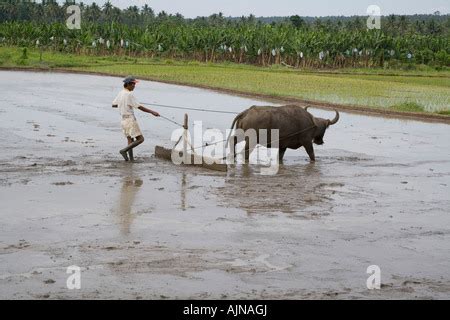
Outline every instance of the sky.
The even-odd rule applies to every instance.
[[[340,0],[334,1],[312,0],[110,0],[113,5],[121,8],[125,8],[132,5],[136,5],[141,8],[146,3],[157,13],[164,11],[170,14],[180,13],[186,18],[194,18],[198,16],[208,16],[214,13],[222,12],[225,17],[231,16],[235,17],[246,16],[253,14],[257,17],[280,16],[289,16],[293,15],[306,16],[335,16],[368,15],[367,8],[371,5],[378,5],[381,10],[381,15],[398,14],[432,14],[436,11],[446,14],[450,13],[450,0],[375,0]],[[96,0],[95,2],[100,5],[104,4],[106,0]],[[86,4],[94,2],[89,0],[77,0],[77,2],[83,1]]]

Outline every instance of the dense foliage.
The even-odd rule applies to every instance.
[[[221,14],[185,20],[182,15],[169,15],[164,12],[157,14],[147,5],[141,8],[132,6],[124,10],[115,7],[109,2],[102,6],[80,4],[82,21],[80,30],[67,29],[66,21],[70,15],[65,11],[72,1],[60,5],[54,0],[37,3],[30,1],[7,0],[0,2],[0,44],[26,47],[35,46],[67,53],[110,54],[151,57],[157,56],[176,59],[192,59],[209,62],[227,61],[262,65],[283,64],[298,67],[378,67],[419,64],[438,66],[450,66],[450,17],[437,14],[425,16],[390,16],[382,18],[381,30],[367,30],[366,23],[367,17],[335,17],[316,19],[293,16],[268,23],[254,17],[226,18]]]

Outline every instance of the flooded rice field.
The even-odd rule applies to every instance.
[[[155,145],[172,146],[170,138],[177,126],[168,121],[135,111],[146,141],[135,150],[136,163],[126,163],[118,152],[127,143],[121,131],[119,110],[111,108],[111,102],[122,86],[121,78],[84,75],[1,71],[0,133],[0,299],[330,299],[450,299],[450,125],[373,117],[343,113],[339,122],[327,130],[324,146],[315,146],[317,163],[311,164],[304,149],[289,150],[277,174],[269,177],[259,174],[260,165],[235,165],[223,173],[193,167],[179,166],[153,157]],[[134,94],[140,102],[239,112],[251,106],[273,104],[194,88],[140,81]],[[204,128],[227,130],[235,115],[189,111],[190,122],[202,120]],[[377,265],[381,271],[381,289],[367,289],[367,267]],[[69,266],[79,266],[81,271],[80,289],[69,290],[67,286]],[[173,121],[183,122],[184,110],[150,107]],[[335,112],[310,108],[315,116],[333,118]]]

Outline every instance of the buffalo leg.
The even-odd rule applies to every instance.
[[[311,163],[312,162],[315,162],[315,156],[312,142],[308,143],[307,142],[304,146],[310,158]]]
[[[250,141],[249,137],[246,137],[245,139],[245,143],[244,154],[245,164],[249,164],[249,158],[251,153],[255,147],[255,145],[250,145]]]
[[[235,161],[236,157],[236,146],[238,142],[238,138],[235,136],[233,136],[232,139],[233,139],[232,142],[232,149],[231,151],[233,155],[233,161]]]
[[[286,148],[280,148],[279,151],[279,156],[278,154],[279,160],[279,162],[282,162],[283,160],[284,155],[286,151]]]

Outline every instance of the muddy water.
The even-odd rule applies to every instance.
[[[155,145],[171,146],[170,136],[176,125],[140,112],[136,115],[147,140],[135,152],[137,163],[124,163],[117,151],[126,143],[121,132],[118,112],[110,103],[122,85],[119,78],[45,73],[0,72],[0,84],[3,89],[0,104],[0,299],[109,298],[144,299],[186,298],[237,299],[337,299],[450,298],[450,126],[371,117],[342,113],[340,122],[328,130],[324,145],[316,147],[317,164],[309,164],[305,150],[287,151],[284,165],[275,176],[260,176],[260,166],[234,166],[225,174],[193,168],[175,166],[152,156]],[[135,93],[139,100],[152,103],[238,112],[254,104],[265,105],[269,103],[224,95],[209,91],[142,81]],[[227,129],[234,115],[190,111],[190,123],[202,119],[204,128]],[[73,265],[81,267],[81,290],[68,290],[66,268]],[[367,290],[367,270],[371,264],[381,268],[381,290]],[[183,111],[155,107],[162,115],[182,123]],[[329,111],[310,109],[317,116],[334,117]]]

